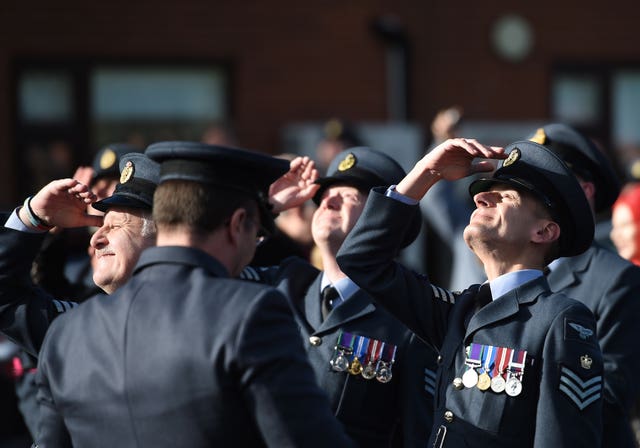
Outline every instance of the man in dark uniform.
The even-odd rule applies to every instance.
[[[355,147],[342,152],[331,162],[326,177],[317,180],[315,188],[305,187],[318,207],[312,218],[311,233],[321,255],[323,270],[318,270],[307,261],[296,257],[287,259],[278,266],[244,270],[243,278],[265,282],[278,287],[289,299],[315,374],[322,389],[327,393],[336,416],[345,426],[348,433],[360,446],[377,447],[400,446],[423,446],[432,424],[433,396],[437,353],[418,339],[399,321],[379,307],[340,270],[335,259],[338,250],[360,216],[370,189],[375,186],[390,185],[401,180],[405,173],[398,163],[386,154],[364,147]],[[280,185],[284,178],[272,186],[272,200],[276,211],[289,208],[279,197],[279,190],[284,190],[287,185]],[[419,233],[420,219],[417,213],[413,218],[413,229],[402,245],[409,245]],[[310,184],[316,177],[303,176]],[[290,180],[295,185],[299,184],[297,177]],[[300,169],[310,170],[311,165]]]
[[[39,422],[39,414],[36,399],[35,372],[37,354],[49,324],[59,315],[75,307],[80,300],[58,295],[40,285],[33,284],[31,268],[37,253],[49,236],[49,226],[40,225],[37,221],[31,222],[28,211],[31,206],[34,219],[45,217],[47,223],[63,228],[92,225],[99,226],[103,224],[103,217],[86,215],[87,202],[95,201],[96,196],[83,184],[73,179],[62,179],[50,183],[26,202],[27,206],[15,210],[0,233],[0,330],[10,337],[25,350],[13,363],[20,410],[34,439],[37,434]],[[92,204],[98,210],[106,214],[104,229],[99,228],[92,242],[94,249],[100,251],[109,246],[115,255],[104,260],[94,274],[99,292],[89,298],[104,296],[101,288],[109,290],[114,277],[119,285],[128,279],[142,249],[155,243],[155,227],[151,219],[152,196],[159,177],[159,165],[138,152],[122,156],[120,166],[132,168],[133,173],[116,186],[115,191],[111,196]],[[106,232],[117,222],[121,223],[116,231]],[[113,246],[119,247],[116,255]]]
[[[230,278],[239,274],[252,257],[261,229],[274,227],[265,199],[269,184],[289,170],[289,162],[251,152],[190,142],[164,142],[151,145],[145,154],[161,163],[160,183],[154,196],[153,215],[157,228],[157,246],[144,250],[130,281],[104,300],[87,301],[55,321],[47,333],[38,363],[42,425],[39,446],[151,446],[155,447],[264,446],[347,446],[351,445],[330,411],[326,398],[316,385],[285,297],[275,289]]]
[[[440,347],[442,357],[436,387],[434,427],[428,447],[508,447],[523,446],[548,447],[599,447],[601,442],[603,362],[596,335],[596,324],[592,313],[581,303],[551,290],[541,270],[556,256],[575,256],[590,247],[594,231],[592,215],[580,186],[564,163],[550,151],[532,142],[517,142],[504,149],[484,146],[474,140],[455,139],[446,141],[427,154],[396,187],[372,191],[362,216],[340,250],[337,259],[343,271],[421,337]],[[433,184],[442,179],[455,180],[494,168],[489,160],[472,163],[475,158],[505,159],[505,150],[509,155],[492,176],[472,183],[469,189],[477,206],[464,233],[465,241],[483,262],[489,281],[483,285],[474,285],[459,294],[446,291],[430,283],[428,278],[407,270],[393,260],[407,231],[407,218],[418,207],[417,203]]]
[[[597,322],[597,333],[604,360],[605,370],[603,399],[603,447],[635,447],[636,443],[630,426],[630,412],[639,392],[637,377],[640,367],[640,328],[636,321],[640,314],[640,268],[622,258],[617,254],[594,241],[584,253],[578,256],[558,259],[549,265],[550,271],[547,278],[552,290],[561,292],[584,303],[593,312]],[[588,137],[565,124],[549,124],[537,130],[529,139],[555,152],[571,169],[580,182],[594,214],[609,212],[620,191],[618,179],[609,161]]]

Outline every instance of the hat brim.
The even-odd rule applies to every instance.
[[[92,207],[105,213],[112,207],[119,207],[151,211],[153,206],[139,199],[119,194],[115,194],[91,205]]]

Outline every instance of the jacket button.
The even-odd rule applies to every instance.
[[[439,366],[442,362],[442,355],[438,355],[437,359],[437,363]]]
[[[320,337],[316,336],[310,336],[309,339],[311,345],[315,346],[319,346],[322,344],[322,340]]]
[[[456,390],[460,390],[464,388],[462,378],[458,377],[455,377],[452,383],[454,387]]]
[[[454,418],[454,415],[452,411],[447,410],[444,414],[444,419],[449,423],[453,422]]]

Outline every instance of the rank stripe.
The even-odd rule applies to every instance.
[[[58,300],[53,300],[53,303],[58,313],[63,313],[79,305],[75,302],[62,301]]]
[[[602,376],[598,375],[586,381],[584,381],[572,371],[565,367],[561,367],[561,373],[559,390],[565,394],[581,411],[601,397],[602,383]]]
[[[578,395],[581,400],[583,400],[588,397],[595,393],[598,393],[601,389],[601,385],[597,384],[589,389],[582,391],[578,386],[573,383],[566,377],[561,377],[561,383],[572,390],[576,395]]]
[[[433,396],[434,394],[435,396],[435,384],[436,372],[431,370],[425,367],[424,372],[424,378],[425,384],[424,388],[426,392]]]
[[[241,279],[253,281],[259,281],[260,277],[257,271],[253,268],[249,266],[246,266],[241,273],[239,278]]]
[[[594,377],[584,382],[579,376],[569,369],[563,366],[561,369],[561,379],[565,375],[573,380],[574,383],[584,390],[585,389],[593,384],[597,383],[602,381],[602,376],[600,375]]]
[[[443,301],[446,302],[453,304],[455,303],[455,297],[453,293],[442,288],[436,286],[432,284],[431,286],[434,296]]]
[[[561,391],[570,399],[574,402],[579,409],[582,410],[601,397],[601,394],[599,393],[586,400],[581,400],[572,393],[572,391],[562,384],[559,389]]]

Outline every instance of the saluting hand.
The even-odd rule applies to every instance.
[[[299,206],[312,197],[320,186],[314,183],[318,177],[318,173],[314,162],[308,156],[294,158],[290,164],[290,170],[281,177],[271,184],[269,191],[269,200],[273,207],[273,212],[276,213]]]
[[[457,180],[479,172],[487,172],[495,169],[491,161],[483,160],[474,162],[475,158],[494,159],[504,159],[506,156],[502,147],[488,146],[481,144],[475,139],[456,138],[447,140],[434,148],[420,160],[401,182],[397,186],[396,190],[400,193],[418,200],[422,198],[429,188],[439,180]]]
[[[87,205],[96,201],[96,196],[91,191],[88,186],[74,179],[61,179],[50,182],[31,198],[30,204],[33,213],[49,226],[65,227],[102,226],[102,216],[87,215]],[[29,226],[29,219],[23,207],[18,215],[25,224]]]

